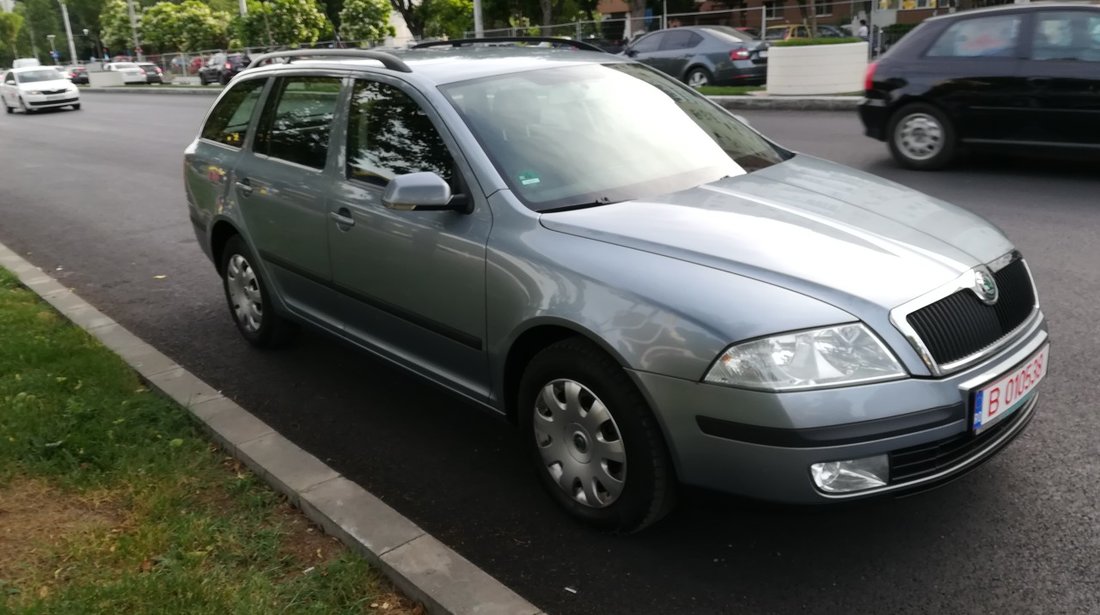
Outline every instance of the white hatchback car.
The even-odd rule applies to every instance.
[[[18,108],[29,114],[37,110],[42,109],[70,106],[75,110],[80,110],[80,96],[78,88],[52,67],[26,67],[11,69],[5,73],[0,89],[0,98],[8,114]]]
[[[144,70],[134,62],[115,62],[104,65],[104,70],[109,71],[115,71],[120,73],[124,84],[147,84],[147,76]]]

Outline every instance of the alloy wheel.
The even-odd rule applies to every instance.
[[[929,114],[923,113],[915,113],[905,117],[898,123],[894,136],[898,149],[906,156],[914,160],[923,161],[934,157],[944,148],[944,128],[936,118]]]

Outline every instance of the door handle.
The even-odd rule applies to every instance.
[[[245,178],[235,182],[234,184],[240,193],[244,196],[248,196],[252,194],[253,188],[247,178]]]
[[[347,208],[340,208],[338,211],[330,212],[330,218],[335,221],[340,228],[344,230],[355,225],[355,220],[351,217],[350,212]]]

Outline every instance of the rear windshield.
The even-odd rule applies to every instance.
[[[640,64],[616,63],[603,65],[591,64],[533,70],[449,84],[441,88],[464,119],[514,193],[533,210],[544,211],[638,199],[681,190],[763,168],[780,162],[789,155],[696,92]]]

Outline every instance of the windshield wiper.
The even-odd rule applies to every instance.
[[[601,197],[589,202],[565,205],[557,207],[540,210],[540,213],[553,213],[588,208],[605,205],[617,203],[622,201],[613,201],[607,197]]]

